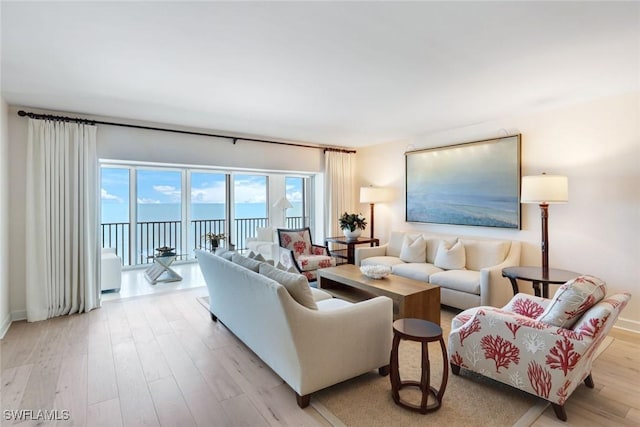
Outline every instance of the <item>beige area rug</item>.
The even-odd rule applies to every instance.
[[[333,426],[413,426],[421,424],[428,424],[452,426],[530,426],[545,410],[549,402],[485,377],[462,369],[460,377],[453,375],[450,370],[442,405],[439,410],[423,415],[397,406],[392,399],[389,376],[381,377],[374,371],[317,392],[312,395],[311,405]],[[420,378],[420,343],[403,340],[400,345],[399,359],[400,373],[403,380]],[[429,348],[431,367],[431,386],[439,387],[443,365],[439,343],[430,343]],[[411,387],[401,390],[401,397],[410,402],[419,403],[421,394]],[[443,312],[442,321],[445,336],[448,336],[449,326],[453,314]],[[613,342],[613,338],[607,337],[598,350],[597,357]],[[205,296],[196,298],[208,310],[209,298]]]

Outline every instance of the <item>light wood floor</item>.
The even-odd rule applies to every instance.
[[[68,316],[35,323],[15,322],[0,343],[2,373],[1,410],[26,409],[68,410],[72,419],[55,425],[99,426],[140,425],[199,426],[329,425],[312,407],[302,410],[296,406],[294,392],[220,324],[211,321],[207,311],[197,302],[196,297],[206,295],[206,288],[198,288],[105,302],[102,308],[83,315]],[[549,408],[534,426],[633,425],[640,425],[640,340],[632,334],[621,333],[594,365],[595,391],[580,387],[567,403],[568,423],[558,422]],[[450,321],[451,312],[443,312],[443,323]],[[5,420],[3,411],[1,425],[11,425],[12,421]],[[37,425],[31,422],[19,425]]]

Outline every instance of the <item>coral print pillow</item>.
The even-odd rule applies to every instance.
[[[547,308],[537,320],[552,325],[564,328],[571,328],[582,314],[606,296],[606,284],[601,280],[592,276],[581,276],[564,284],[558,290]]]

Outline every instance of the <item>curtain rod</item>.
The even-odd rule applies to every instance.
[[[234,145],[239,141],[248,141],[290,146],[315,149],[321,149],[325,151],[335,151],[351,153],[357,153],[353,150],[323,146],[308,145],[288,142],[284,142],[261,139],[249,138],[224,135],[200,132],[173,129],[130,124],[78,118],[45,114],[41,114],[19,110],[17,114],[21,117],[28,117],[34,119],[63,121],[94,125],[99,124],[103,125],[116,126],[157,131],[170,132],[184,134],[209,137],[222,138],[232,140]]]

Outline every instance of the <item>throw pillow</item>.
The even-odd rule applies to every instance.
[[[253,258],[256,261],[265,262],[266,260],[262,254],[258,253],[259,254],[255,254]]]
[[[227,260],[231,261],[233,254],[235,254],[235,251],[231,251],[224,248],[217,248],[215,251],[215,255],[219,256]]]
[[[410,263],[424,263],[426,260],[426,242],[421,235],[414,235],[412,236],[407,234],[404,237],[399,257],[402,261]]]
[[[317,305],[314,299],[306,277],[304,275],[282,271],[274,267],[267,264],[260,264],[259,273],[279,283],[287,289],[292,298],[302,305],[310,309],[317,310]]]
[[[582,314],[598,302],[603,299],[606,294],[606,284],[601,280],[592,276],[581,276],[562,285],[557,291],[546,309],[537,320],[541,322],[566,329],[572,327]]]
[[[481,269],[495,266],[503,262],[508,252],[509,246],[509,242],[505,241],[478,240],[462,239],[461,241],[465,248],[466,262],[466,267],[471,270],[480,271]]]
[[[256,255],[253,251],[250,251],[247,255],[248,258],[253,259],[257,256]]]
[[[232,261],[237,264],[249,269],[255,272],[259,272],[259,268],[262,263],[239,254],[235,253],[232,257]]]
[[[298,273],[298,272],[294,266],[287,267],[280,262],[278,262],[278,264],[276,266],[277,269],[288,272],[294,273]]]
[[[445,270],[465,269],[466,258],[463,244],[459,241],[451,246],[445,241],[441,241],[434,261],[434,265]]]

